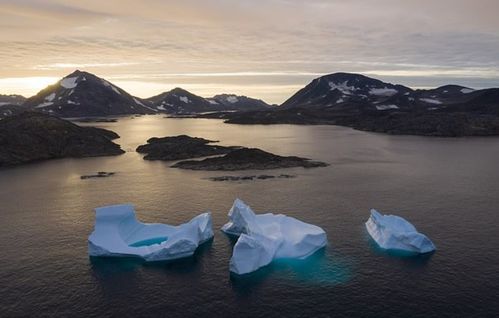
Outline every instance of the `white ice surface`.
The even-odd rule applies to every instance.
[[[272,260],[286,258],[303,259],[309,256],[327,244],[327,236],[323,229],[317,226],[305,223],[294,218],[279,214],[268,213],[256,215],[243,201],[236,199],[231,209],[228,214],[230,221],[223,226],[221,230],[228,234],[240,236],[234,247],[232,257],[230,263],[230,271],[239,274],[244,274],[249,273],[269,264]]]
[[[423,234],[419,233],[413,225],[403,218],[395,215],[383,215],[372,208],[370,217],[366,223],[366,228],[368,232],[373,239],[382,249],[404,251],[418,253],[428,253],[434,251],[436,248],[430,239]]]
[[[97,208],[95,227],[88,239],[89,256],[135,257],[139,257],[147,261],[159,261],[176,259],[191,256],[199,245],[213,237],[211,214],[207,212],[197,216],[187,223],[177,226],[162,224],[148,224],[139,222],[136,218],[133,206],[128,204]],[[147,242],[160,242],[149,244]]]

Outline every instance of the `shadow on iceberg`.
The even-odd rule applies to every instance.
[[[207,212],[197,216],[187,223],[176,226],[164,224],[148,224],[139,222],[136,218],[134,209],[132,205],[127,204],[96,208],[96,218],[95,227],[88,239],[88,247],[89,255],[93,257],[105,257],[138,258],[146,262],[169,261],[192,256],[199,245],[212,239],[214,235],[212,228],[211,214]]]
[[[122,273],[134,272],[140,268],[145,267],[151,269],[156,269],[167,272],[171,272],[177,274],[196,272],[202,261],[203,256],[209,252],[213,243],[213,238],[199,245],[199,246],[192,256],[174,260],[156,261],[145,261],[144,259],[137,257],[109,257],[103,256],[101,257],[89,256],[90,265],[95,276],[99,278],[102,278]]]
[[[327,245],[327,236],[323,229],[317,226],[303,222],[294,218],[279,214],[268,213],[256,215],[243,201],[236,199],[229,213],[230,221],[222,227],[222,231],[230,235],[239,236],[234,248],[230,263],[230,272],[241,275],[253,272],[277,259],[305,259]]]
[[[402,217],[391,215],[383,215],[372,208],[370,217],[365,225],[370,238],[369,240],[371,247],[376,253],[405,258],[411,258],[417,260],[428,260],[435,251],[436,247],[430,239],[423,234],[419,233],[413,225]]]

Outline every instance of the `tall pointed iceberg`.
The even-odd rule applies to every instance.
[[[372,209],[370,217],[366,223],[366,228],[368,232],[373,239],[382,249],[403,251],[417,253],[429,253],[435,251],[435,247],[431,240],[423,234],[419,233],[413,225],[402,217],[391,215],[383,215],[374,209]]]
[[[131,204],[102,207],[95,209],[96,213],[95,227],[88,239],[88,250],[90,256],[133,257],[138,257],[148,261],[158,261],[171,260],[191,256],[199,245],[213,237],[211,214],[207,212],[197,216],[187,223],[177,226],[162,224],[148,224],[139,222],[136,218],[134,209]]]
[[[222,227],[222,231],[228,234],[239,236],[233,250],[233,254],[230,263],[230,271],[237,274],[244,274],[249,273],[269,264],[275,259],[288,258],[303,259],[309,256],[327,244],[327,237],[325,231],[321,228],[281,214],[276,215],[271,213],[257,215],[242,201],[237,198],[228,214],[230,221]]]

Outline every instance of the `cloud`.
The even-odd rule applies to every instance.
[[[307,1],[291,0],[185,0],[181,2],[170,0],[107,0],[63,0],[0,0],[0,59],[0,77],[64,76],[71,68],[83,68],[106,77],[117,77],[156,83],[161,80],[167,87],[175,81],[184,85],[220,84],[220,91],[229,91],[231,84],[252,87],[254,95],[267,94],[261,86],[275,87],[281,97],[273,102],[285,100],[291,86],[304,85],[316,75],[338,71],[358,72],[398,79],[407,85],[420,84],[422,76],[431,77],[431,82],[444,81],[463,81],[488,86],[499,86],[499,36],[498,1],[488,0],[467,1],[463,0],[417,1],[369,0],[311,0]]]

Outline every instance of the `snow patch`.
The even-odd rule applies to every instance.
[[[54,93],[53,93],[49,94],[49,95],[45,97],[45,101],[52,102],[55,98],[56,94]]]
[[[135,98],[133,98],[136,104],[146,107],[143,103],[134,97]]]
[[[419,100],[425,102],[425,103],[434,104],[438,104],[436,105],[442,104],[442,102],[438,100],[434,99],[426,98],[420,98]]]
[[[60,83],[61,86],[67,89],[72,89],[76,87],[77,85],[76,80],[77,82],[78,77],[68,77],[63,79],[62,79]]]
[[[189,103],[191,102],[188,97],[184,96],[180,96],[182,97],[179,97],[179,100],[185,103]]]
[[[210,104],[216,105],[220,104],[218,102],[212,99],[210,99],[208,100]]]
[[[359,89],[353,86],[348,86],[348,81],[344,81],[343,83],[338,83],[340,84],[333,82],[329,82],[330,90],[334,90],[336,89],[340,91],[344,94],[347,95],[351,95],[353,91],[357,90]]]
[[[121,95],[121,92],[113,85],[105,80],[102,79],[101,82],[102,80],[103,85],[110,88],[116,93],[120,95]]]
[[[384,87],[386,88],[371,88],[369,92],[371,95],[384,96],[392,96],[398,93],[399,92],[395,89],[391,88]]]
[[[390,104],[392,105],[380,105],[376,106],[376,109],[379,110],[387,110],[394,109],[398,109],[400,108],[396,105]]]
[[[474,92],[474,89],[467,88],[463,88],[462,90],[461,88],[461,93],[468,94]]]
[[[41,108],[50,106],[54,104],[53,102],[46,102],[42,103],[36,106],[35,108]]]
[[[239,101],[237,97],[238,96],[230,95],[232,96],[227,96],[226,99],[227,102],[232,103],[237,103]]]

